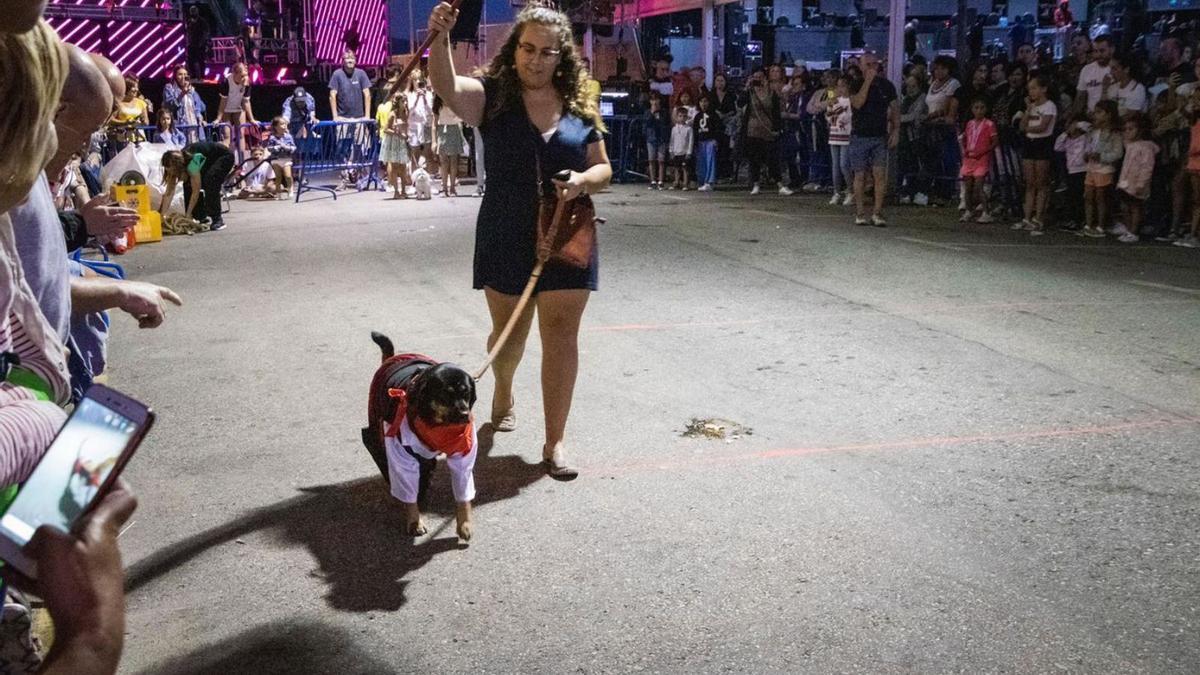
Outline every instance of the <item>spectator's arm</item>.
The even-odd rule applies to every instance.
[[[162,103],[163,108],[171,110],[173,114],[178,110],[177,104],[183,94],[175,84],[170,83],[164,87]]]
[[[242,109],[245,115],[245,119],[250,123],[254,124],[258,123],[253,114],[252,109],[251,100],[248,95],[242,99]]]
[[[219,101],[217,111],[217,115],[214,119],[214,123],[221,123],[221,115],[225,108],[227,97],[223,94],[219,96]]]
[[[364,101],[364,117],[369,117],[371,109],[371,92],[369,86],[362,89]]]
[[[866,103],[871,85],[876,75],[873,70],[869,70],[866,74],[864,81],[857,92],[851,98],[851,104],[854,109],[861,109]]]
[[[899,105],[898,100],[892,100],[888,107],[888,142],[889,148],[895,148],[898,143],[900,126]]]
[[[192,90],[188,95],[194,97],[194,106],[197,119],[202,122],[205,118],[206,106],[202,98]]]
[[[290,123],[291,119],[291,107],[292,97],[288,97],[284,102],[282,106],[281,116],[288,120]]]
[[[820,94],[815,94],[810,98],[806,108],[807,112],[811,115],[816,115],[825,111],[826,107],[825,98],[827,91],[822,90]]]
[[[956,97],[951,96],[948,100],[946,108],[941,116],[947,124],[955,124],[958,118],[959,102]]]
[[[144,282],[114,279],[98,276],[72,277],[70,288],[73,315],[82,315],[114,309],[120,309],[137,319],[141,328],[153,328],[161,325],[165,318],[166,302],[182,307],[182,300],[171,289]]]
[[[330,105],[332,114],[331,116],[334,121],[338,121],[339,117],[337,113],[337,94],[336,89],[331,87],[329,92],[330,96]]]
[[[1055,152],[1066,152],[1066,144],[1068,137],[1067,133],[1064,132],[1059,134],[1056,138],[1054,145]]]

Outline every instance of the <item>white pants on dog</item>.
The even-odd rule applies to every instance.
[[[392,496],[404,503],[411,504],[418,502],[420,466],[417,460],[406,451],[406,447],[421,457],[434,460],[439,454],[426,447],[411,429],[406,418],[397,437],[385,436],[385,444]],[[478,441],[476,430],[472,427],[473,440],[471,452],[465,454],[447,455],[447,463],[451,476],[451,485],[455,501],[460,503],[472,501],[475,496],[473,470],[477,455]]]

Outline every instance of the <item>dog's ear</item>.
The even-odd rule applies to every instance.
[[[468,374],[467,377],[467,381],[469,386],[470,392],[469,400],[471,408],[473,408],[475,404],[477,399],[476,394],[476,383],[475,379]]]

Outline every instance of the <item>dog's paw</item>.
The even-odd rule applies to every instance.
[[[421,519],[407,523],[407,531],[410,536],[421,536],[427,534],[427,529],[422,519]]]
[[[465,542],[469,542],[472,537],[472,526],[471,522],[465,522],[457,524],[457,535],[459,539]]]

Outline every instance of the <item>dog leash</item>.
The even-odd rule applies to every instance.
[[[536,262],[529,279],[512,313],[482,365],[472,375],[473,379],[478,380],[485,374],[505,345],[530,299],[546,264],[553,252],[552,248],[565,207],[569,200],[561,199],[561,191],[555,209],[554,218],[544,237],[539,240],[536,251]]]

